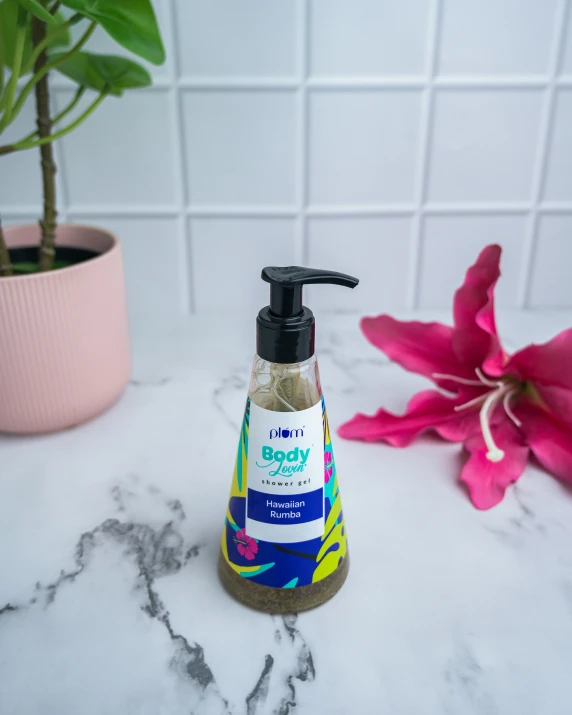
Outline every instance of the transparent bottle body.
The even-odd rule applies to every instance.
[[[254,403],[265,409],[279,412],[298,411],[310,408],[319,402],[322,396],[317,359],[315,355],[302,363],[288,364],[271,363],[255,355],[251,378],[249,392],[249,396]]]
[[[271,363],[255,355],[249,390],[249,396],[252,402],[264,409],[281,412],[307,410],[317,404],[323,398],[316,355],[301,363],[289,364]],[[271,613],[293,613],[318,606],[330,599],[342,586],[347,576],[349,565],[349,558],[345,558],[339,567],[331,574],[325,578],[312,584],[295,588],[282,589],[257,584],[233,571],[221,555],[219,562],[219,574],[226,589],[236,598],[251,607]]]

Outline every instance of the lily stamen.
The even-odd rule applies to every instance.
[[[485,385],[492,388],[499,387],[503,384],[502,381],[494,381],[486,377],[479,367],[475,368],[475,372],[479,378],[480,382]]]
[[[515,387],[505,395],[503,402],[503,406],[505,411],[507,415],[513,422],[516,426],[520,428],[522,427],[522,423],[520,419],[518,419],[512,410],[510,403],[511,399],[517,394],[518,388]]]
[[[449,380],[461,384],[471,386],[481,386],[482,382],[478,380],[474,380],[460,377],[453,375],[437,373],[432,373],[432,378],[436,379],[445,380]]]
[[[490,424],[490,420],[499,401],[503,399],[507,391],[512,389],[510,385],[502,385],[495,390],[490,392],[486,398],[480,413],[479,417],[481,429],[485,443],[488,449],[486,456],[489,461],[498,462],[502,460],[505,455],[504,451],[497,446],[492,435]]]
[[[485,376],[480,369],[476,368],[476,373],[480,381],[469,380],[451,375],[433,374],[434,379],[449,379],[455,382],[472,386],[489,387],[491,390],[470,400],[463,404],[453,407],[456,413],[482,404],[479,415],[480,426],[484,441],[488,449],[486,456],[489,461],[496,462],[501,461],[506,454],[498,446],[493,439],[490,422],[496,407],[501,401],[506,414],[515,425],[520,428],[522,424],[511,409],[510,402],[518,393],[519,389],[512,380],[504,380],[494,381]]]
[[[477,405],[483,402],[487,397],[488,393],[484,393],[484,394],[477,397],[463,404],[454,407],[454,411],[461,411]]]

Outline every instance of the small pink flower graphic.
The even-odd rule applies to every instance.
[[[244,556],[248,560],[253,560],[258,551],[258,543],[251,537],[247,536],[245,529],[241,529],[236,532],[234,540],[237,544],[237,548],[240,555]]]
[[[324,451],[324,479],[325,483],[328,483],[333,473],[332,453],[329,451]]]

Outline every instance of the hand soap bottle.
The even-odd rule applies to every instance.
[[[270,284],[270,304],[260,311],[257,320],[257,345],[222,538],[219,572],[223,584],[232,595],[249,606],[270,613],[293,613],[320,605],[335,595],[345,581],[348,571],[347,536],[342,509],[336,466],[314,348],[315,320],[312,311],[302,305],[302,285],[326,283],[355,288],[358,279],[340,273],[296,267],[267,267],[262,270],[262,279]]]

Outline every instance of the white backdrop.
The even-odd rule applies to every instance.
[[[57,144],[60,220],[108,226],[123,238],[131,312],[204,312],[231,307],[256,311],[268,294],[258,277],[262,265],[300,263],[352,272],[363,280],[358,291],[317,288],[311,298],[312,307],[378,312],[403,308],[447,307],[464,271],[484,244],[495,241],[504,246],[504,275],[497,293],[504,307],[572,307],[572,11],[569,0],[157,0],[156,7],[169,55],[165,66],[153,69],[154,88],[107,100],[83,127]],[[40,205],[40,183],[35,151],[0,159],[0,205],[5,223],[36,220]],[[32,104],[9,133],[8,140],[26,134],[32,126]],[[55,104],[60,107],[72,96],[65,81],[54,77]],[[92,39],[89,49],[122,53],[102,33]]]

